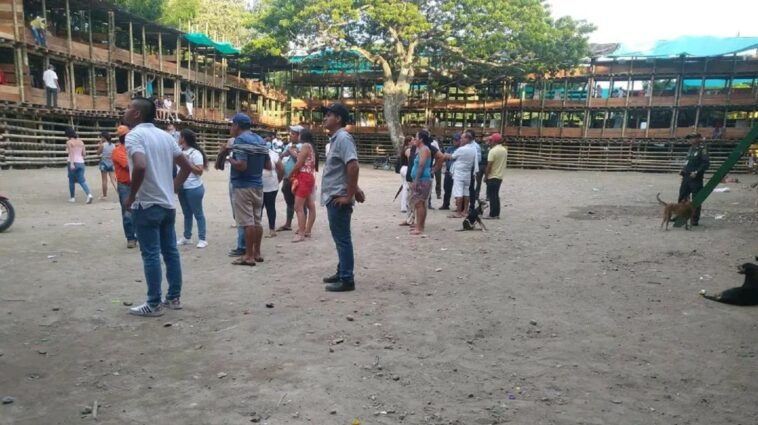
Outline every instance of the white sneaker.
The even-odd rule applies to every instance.
[[[158,317],[164,315],[164,309],[160,304],[152,308],[149,304],[145,303],[143,304],[129,309],[129,314],[145,317]]]
[[[91,194],[87,195],[86,205],[87,204],[91,204],[93,199],[93,196]]]
[[[182,238],[177,241],[177,246],[186,245],[188,245],[192,243],[192,241],[188,239]]]
[[[68,202],[73,203],[77,202],[76,201],[76,199],[72,197],[73,198],[70,198]]]
[[[198,248],[206,248],[208,245],[207,241],[203,240],[199,240],[198,244],[195,246]]]

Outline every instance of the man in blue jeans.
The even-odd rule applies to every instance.
[[[349,120],[349,111],[344,105],[336,103],[324,110],[323,127],[331,133],[330,146],[322,176],[321,191],[321,204],[326,206],[330,230],[336,246],[339,261],[336,274],[322,280],[328,284],[325,289],[332,292],[340,292],[351,291],[355,289],[354,274],[354,257],[350,226],[354,201],[365,202],[365,195],[358,186],[359,169],[357,159],[358,159],[354,140],[345,128]]]
[[[133,98],[122,119],[131,129],[125,139],[131,173],[131,188],[124,206],[132,211],[132,217],[140,247],[147,286],[147,301],[143,304],[130,309],[130,314],[139,316],[154,317],[163,315],[165,308],[182,309],[181,298],[182,276],[179,252],[176,245],[174,193],[180,189],[191,171],[191,166],[179,147],[170,135],[153,124],[156,114],[155,104],[147,98]],[[166,275],[168,283],[168,290],[164,300],[161,296],[162,275],[161,262],[161,253],[166,266]],[[181,168],[178,175],[173,179],[174,162]]]

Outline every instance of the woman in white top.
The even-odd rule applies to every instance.
[[[182,189],[178,194],[178,196],[184,217],[184,228],[183,237],[176,243],[179,245],[186,245],[191,243],[193,220],[193,215],[197,222],[199,240],[196,248],[203,248],[207,247],[206,234],[206,223],[202,203],[204,195],[204,187],[201,177],[203,173],[208,167],[208,163],[207,158],[203,150],[198,146],[196,135],[193,131],[184,128],[180,133],[179,144],[190,163],[192,171],[183,185]]]
[[[274,167],[270,170],[263,170],[262,179],[263,177],[263,205],[266,211],[269,229],[269,237],[276,237],[276,210],[275,206],[280,182],[282,181],[284,174],[284,168],[279,154],[275,151],[272,143],[268,143],[270,160]]]

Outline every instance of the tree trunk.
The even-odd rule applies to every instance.
[[[400,120],[400,110],[403,104],[406,100],[410,89],[410,85],[406,83],[398,83],[390,81],[385,81],[383,90],[384,112],[384,117],[387,124],[391,139],[396,149],[401,149],[404,141],[404,135]]]

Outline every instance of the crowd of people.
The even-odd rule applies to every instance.
[[[365,201],[365,195],[358,185],[357,151],[352,137],[345,128],[350,119],[348,109],[339,103],[325,109],[324,127],[331,134],[330,149],[323,171],[320,192],[316,182],[316,173],[319,169],[318,154],[311,132],[301,126],[291,126],[287,145],[273,135],[262,137],[252,131],[252,119],[242,112],[231,118],[230,139],[220,150],[214,168],[230,167],[230,200],[238,234],[237,246],[228,253],[236,258],[232,265],[253,266],[264,261],[261,245],[263,233],[262,221],[263,209],[267,212],[269,237],[275,237],[278,232],[293,230],[292,219],[298,219],[293,242],[304,242],[310,239],[317,213],[316,199],[326,208],[330,231],[337,251],[336,273],[323,279],[326,291],[341,292],[355,290],[351,220],[354,203]],[[197,223],[197,248],[208,247],[205,215],[203,211],[204,186],[202,176],[209,167],[209,159],[197,140],[197,135],[189,129],[178,131],[172,123],[163,130],[154,125],[158,112],[155,102],[150,98],[138,97],[132,100],[116,130],[115,144],[108,132],[102,132],[97,149],[102,180],[102,199],[107,199],[108,184],[112,185],[119,198],[123,231],[129,249],[140,247],[147,289],[146,302],[130,309],[130,314],[152,317],[162,315],[166,309],[181,309],[182,273],[179,246],[193,244],[193,224]],[[69,177],[70,201],[75,202],[75,183],[79,184],[86,195],[88,204],[92,202],[92,195],[84,177],[86,150],[73,128],[66,129]],[[276,228],[276,199],[280,185],[287,205],[286,222]],[[176,198],[183,213],[183,233],[177,241],[176,233]],[[168,288],[164,296],[162,290],[162,260],[165,265]]]
[[[443,198],[440,210],[451,210],[451,200],[454,201],[454,211],[447,217],[454,218],[462,218],[467,216],[470,209],[476,207],[475,202],[479,199],[482,182],[486,183],[486,196],[489,212],[485,219],[499,219],[501,209],[499,194],[507,159],[507,149],[499,132],[484,138],[488,145],[483,147],[476,141],[474,130],[468,130],[453,135],[448,146],[443,149],[429,131],[421,130],[414,136],[407,136],[396,164],[396,172],[401,175],[400,200],[400,212],[406,214],[406,218],[399,225],[409,227],[412,235],[424,235],[427,213],[432,203],[432,185],[435,190],[437,199]],[[444,184],[441,184],[441,173],[444,169]],[[440,195],[444,187],[444,196]]]
[[[253,123],[248,115],[239,112],[231,119],[230,138],[220,149],[215,161],[215,169],[229,168],[229,195],[237,234],[235,247],[229,252],[235,266],[253,266],[264,261],[262,246],[264,209],[268,220],[268,237],[273,238],[282,232],[294,231],[292,242],[301,243],[310,240],[317,215],[316,200],[324,207],[337,254],[337,266],[334,274],[323,279],[328,291],[349,291],[355,288],[351,221],[354,203],[365,201],[365,196],[358,185],[358,157],[354,140],[345,127],[350,120],[348,109],[339,103],[325,109],[323,126],[330,136],[320,187],[316,183],[316,174],[319,170],[319,155],[311,131],[299,125],[290,126],[287,144],[273,134],[259,135],[252,131]],[[197,248],[208,247],[206,219],[203,208],[205,189],[202,176],[209,168],[209,159],[191,129],[177,130],[173,123],[162,129],[155,126],[158,110],[152,99],[138,97],[132,100],[116,132],[117,140],[113,143],[109,133],[104,132],[98,145],[103,199],[107,198],[108,184],[112,185],[119,197],[124,235],[128,248],[140,247],[148,291],[146,303],[129,310],[133,315],[158,316],[166,309],[181,309],[182,270],[178,246],[193,244],[193,224],[197,225]],[[500,212],[499,192],[508,153],[498,133],[485,137],[488,146],[479,145],[471,129],[453,135],[444,148],[426,129],[405,140],[396,171],[402,176],[401,209],[406,215],[402,224],[411,227],[411,234],[423,236],[433,195],[442,200],[441,210],[453,210],[449,217],[464,217],[479,197],[482,181],[486,184],[490,210],[487,218],[498,219]],[[79,183],[87,196],[87,204],[93,201],[84,176],[84,162],[86,150],[73,129],[67,129],[71,201],[75,203],[74,186]],[[287,206],[284,223],[277,227],[276,201],[280,189]],[[181,238],[176,237],[176,198],[184,217]],[[167,292],[162,297],[161,256],[166,266]]]

